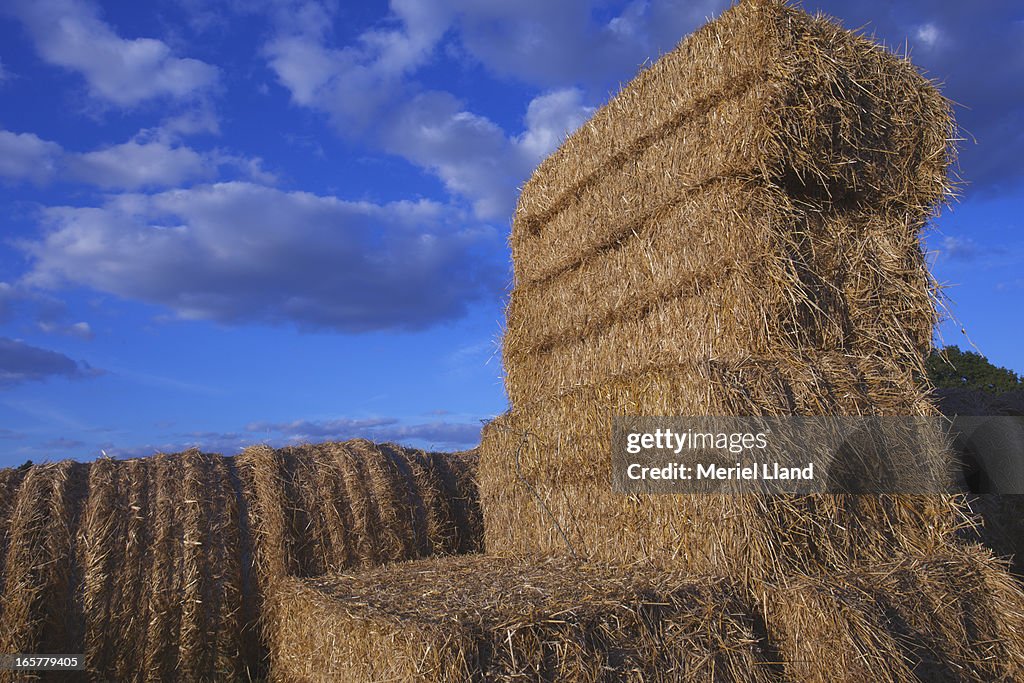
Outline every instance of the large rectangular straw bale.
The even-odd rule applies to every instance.
[[[753,101],[713,139],[695,139],[695,145],[677,148],[672,157],[703,158],[701,164],[720,173],[745,173],[770,185],[788,186],[801,194],[854,202],[891,202],[902,206],[929,207],[944,194],[949,125],[947,104],[909,62],[899,60],[869,40],[850,33],[826,19],[812,17],[777,0],[742,2],[689,38],[630,83],[539,167],[521,193],[511,240],[518,284],[547,277],[602,242],[601,230],[573,220],[574,244],[564,249],[556,245],[562,231],[550,229],[557,214],[591,203],[593,191],[608,176],[619,176],[621,186],[629,188],[630,162],[698,117],[702,117],[745,95]],[[716,177],[713,170],[707,175],[696,173],[667,174],[645,190],[659,200]],[[639,201],[646,195],[627,192]]]
[[[762,31],[770,28],[765,14],[731,12],[723,14],[720,20],[706,25],[682,42],[670,61],[657,60],[618,96],[596,112],[589,122],[570,137],[562,147],[542,162],[520,197],[517,213],[523,216],[537,216],[556,211],[570,199],[572,192],[606,168],[631,158],[643,147],[693,119],[706,114],[722,102],[742,94],[770,65],[771,54],[756,42],[730,39],[743,30],[759,30],[751,24],[759,23]],[[670,100],[658,108],[640,106],[654,95]],[[679,69],[681,64],[694,64],[697,68]],[[715,68],[698,68],[712,64]]]
[[[772,326],[779,314],[778,308],[761,307],[744,276],[737,274],[717,288],[710,288],[699,296],[685,296],[656,302],[642,317],[617,320],[587,340],[571,340],[506,364],[506,381],[512,405],[523,406],[542,398],[560,396],[583,388],[609,383],[663,368],[669,374],[674,366],[696,362],[692,359],[711,359],[720,366],[755,364],[765,368],[777,367],[786,377],[815,376],[823,381],[813,389],[823,395],[866,396],[873,386],[864,382],[868,376],[880,377],[881,381],[906,382],[906,393],[912,396],[914,378],[921,377],[924,369],[922,358],[910,350],[911,341],[905,340],[901,349],[892,348],[900,342],[880,335],[862,337],[861,345],[845,344],[844,325],[821,314],[822,324],[804,327],[795,323],[783,329]],[[832,405],[859,413],[873,410],[850,400],[834,400]],[[898,398],[892,402],[875,404],[873,411],[898,410],[909,403]],[[796,314],[802,319],[818,315],[815,310]],[[709,306],[707,299],[715,299],[719,303]],[[788,305],[780,299],[779,309]],[[799,396],[801,403],[811,397]]]
[[[479,555],[404,563],[305,582],[294,580],[282,587],[281,616],[274,639],[275,674],[287,680],[368,682],[375,681],[575,681],[778,681],[779,670],[767,651],[754,609],[734,586],[720,579],[673,573],[648,573],[639,568],[576,564],[565,560],[516,561]]]
[[[273,619],[268,593],[291,574],[306,576],[434,554],[477,551],[482,546],[482,524],[476,490],[474,453],[452,456],[360,441],[276,450],[255,446],[236,458],[191,451],[130,460],[99,459],[90,463],[60,462],[0,473],[0,653],[85,653],[86,676],[98,680],[261,680],[267,673],[266,641],[261,626]],[[13,680],[21,674],[0,671],[0,681]]]
[[[1024,590],[982,546],[951,544],[921,552],[902,554],[869,567],[833,571],[817,571],[790,574],[763,588],[762,599],[768,631],[782,658],[789,680],[810,683],[841,681],[943,682],[1017,680],[1024,674]]]
[[[640,315],[656,301],[684,295],[701,296],[739,266],[745,267],[779,252],[794,217],[784,209],[785,196],[737,178],[714,183],[685,204],[669,206],[622,235],[612,246],[567,270],[558,277],[531,284],[520,284],[514,289],[509,302],[503,352],[508,359],[539,351],[567,338],[584,339],[620,316]]]
[[[938,416],[923,387],[911,391],[911,375],[874,375],[868,359],[861,368],[841,354],[808,354],[797,364],[787,367],[769,360],[750,358],[685,362],[607,378],[599,384],[579,387],[561,394],[523,404],[495,422],[496,428],[507,420],[516,432],[529,431],[535,438],[534,448],[522,455],[522,464],[532,476],[553,480],[564,470],[575,477],[597,475],[607,477],[611,466],[611,429],[614,416],[786,415],[855,415],[862,406],[874,406],[879,414],[909,416]],[[504,466],[505,455],[490,450],[486,433],[481,447],[481,489],[492,485],[489,479],[496,466]],[[937,461],[927,461],[923,449],[916,463],[920,468],[943,465],[947,454],[943,447],[933,454]]]
[[[799,217],[782,193],[735,180],[721,182],[689,203],[668,208],[609,247],[552,280],[517,286],[510,295],[503,353],[510,372],[527,364],[529,357],[572,343],[585,343],[615,323],[643,319],[660,303],[684,298],[691,303],[687,316],[695,320],[654,337],[636,332],[632,345],[670,340],[695,357],[707,356],[708,348],[700,335],[718,337],[721,345],[745,348],[750,352],[788,339],[806,347],[884,350],[896,360],[917,355],[930,342],[934,321],[932,289],[918,242],[920,219],[902,212],[860,212],[824,217]],[[743,318],[759,320],[760,337],[750,338],[751,323],[743,324]],[[707,325],[707,317],[720,316],[726,325]],[[516,382],[509,379],[510,392],[518,389]],[[732,292],[721,289],[732,281]]]
[[[380,445],[357,439],[341,443],[327,443],[275,450],[264,446],[250,447],[239,458],[240,475],[252,486],[250,510],[260,575],[269,583],[288,575],[306,577],[361,566],[425,556],[479,550],[481,524],[475,499],[475,484],[463,474],[462,460],[386,444]]]
[[[548,219],[541,235],[522,234],[519,224],[513,224],[513,256],[516,261],[517,284],[543,283],[586,261],[639,228],[653,216],[677,206],[699,202],[701,196],[723,184],[740,183],[764,186],[747,171],[757,163],[761,142],[748,133],[750,120],[757,117],[765,96],[764,87],[758,86],[735,99],[723,102],[719,107],[689,121],[663,138],[654,141],[634,158],[623,162],[621,166],[594,179],[580,198]],[[547,248],[522,251],[516,248],[520,242],[531,245],[536,240]],[[709,147],[723,147],[723,155],[691,153]]]
[[[77,588],[81,575],[76,541],[81,521],[87,466],[69,461],[34,466],[24,474],[18,490],[25,492],[11,500],[5,551],[3,592],[0,596],[0,652],[8,654],[81,652],[83,638],[82,615]],[[17,680],[20,676],[12,671],[0,671],[0,681]]]
[[[485,545],[489,553],[539,556],[566,554],[612,562],[649,562],[662,567],[681,566],[696,572],[733,573],[755,583],[788,567],[841,564],[855,558],[867,564],[902,548],[928,546],[947,541],[966,522],[957,499],[940,495],[906,496],[817,495],[799,496],[672,494],[623,495],[612,490],[608,461],[611,433],[602,434],[601,421],[591,423],[593,431],[549,433],[535,427],[543,410],[527,415],[510,412],[486,425],[482,445],[481,498],[486,520]]]

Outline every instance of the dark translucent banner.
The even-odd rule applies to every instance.
[[[613,488],[621,493],[775,493],[934,494],[964,491],[1024,494],[1024,418],[1006,417],[935,418],[917,417],[700,417],[617,417],[613,423],[612,456]]]

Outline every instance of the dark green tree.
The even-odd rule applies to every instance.
[[[943,349],[933,351],[925,363],[931,382],[938,388],[965,388],[996,393],[1024,389],[1022,378],[1009,369],[993,365],[983,355],[970,351],[962,351],[956,346],[948,346]]]

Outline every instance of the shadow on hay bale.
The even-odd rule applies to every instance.
[[[267,676],[267,625],[273,618],[267,597],[286,576],[308,577],[391,561],[479,550],[482,538],[481,519],[476,498],[474,453],[448,456],[359,440],[276,450],[254,446],[235,458],[193,451],[122,461],[103,458],[91,463],[62,462],[0,472],[0,653],[85,653],[89,680],[245,680]],[[14,680],[14,672],[0,672],[0,680]]]
[[[969,481],[975,482],[974,492],[981,494],[970,497],[970,507],[982,522],[979,531],[982,539],[997,555],[1011,559],[1013,573],[1024,578],[1024,495],[990,493],[996,485],[1009,485],[1014,491],[1021,488],[1019,480],[1005,481],[1006,467],[990,467],[989,460],[995,461],[996,465],[1006,465],[1005,459],[1013,459],[1011,474],[1019,475],[1024,468],[1024,415],[1024,391],[996,393],[971,389],[936,389],[935,394],[937,403],[944,414],[950,417],[992,417],[997,418],[981,424],[994,432],[991,439],[979,439],[976,448],[963,449],[959,454],[965,463],[965,473]],[[1002,450],[993,453],[991,446]],[[998,477],[999,481],[988,481]]]

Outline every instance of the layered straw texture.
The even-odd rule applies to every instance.
[[[780,680],[755,610],[730,583],[721,579],[666,573],[650,576],[636,568],[578,565],[557,559],[534,562],[515,562],[485,555],[412,562],[305,582],[293,581],[282,591],[280,628],[273,646],[280,677],[290,681],[433,681],[449,683],[477,681],[728,681],[757,683]]]
[[[823,573],[811,571],[783,576],[763,590],[762,598],[769,637],[785,663],[787,680],[821,682],[865,680],[906,683],[922,681],[1018,681],[1024,673],[1024,616],[1020,586],[983,546],[952,545],[919,555],[903,555],[861,570]]]
[[[950,188],[947,178],[955,129],[946,100],[910,63],[820,17],[813,17],[775,0],[737,4],[634,79],[537,169],[520,196],[511,234],[515,282],[508,307],[503,359],[512,409],[484,428],[480,478],[487,551],[521,557],[571,557],[732,578],[759,605],[784,681],[1014,680],[1024,665],[1024,593],[987,551],[964,543],[975,534],[970,510],[955,496],[721,496],[622,495],[611,492],[611,426],[615,415],[841,415],[936,416],[923,369],[936,320],[935,289],[922,256],[919,233]],[[910,467],[944,477],[952,466],[949,450],[938,434],[923,436]]]
[[[699,359],[760,360],[782,367],[808,368],[805,351],[834,352],[853,369],[864,363],[902,374],[920,369],[935,321],[931,285],[917,237],[936,202],[945,195],[951,121],[946,101],[914,68],[871,42],[775,1],[741,3],[682,43],[629,84],[539,167],[522,191],[512,231],[516,285],[510,299],[504,345],[507,387],[513,407],[643,369]],[[860,411],[882,412],[891,406],[860,405]]]
[[[512,242],[517,284],[524,285],[552,278],[629,235],[631,224],[653,209],[691,200],[725,177],[738,176],[789,189],[795,195],[835,206],[899,207],[913,212],[928,211],[946,190],[947,139],[951,129],[947,104],[934,88],[928,86],[909,62],[897,59],[877,45],[826,20],[812,17],[775,0],[756,0],[739,4],[689,37],[681,45],[638,76],[541,164],[523,189],[516,211]]]
[[[481,549],[482,529],[475,485],[473,455],[452,457],[360,441],[285,449],[251,448],[236,458],[195,451],[126,461],[101,459],[85,464],[67,461],[0,473],[0,653],[85,653],[88,678],[95,680],[245,680],[267,675],[267,627],[272,621],[271,590],[289,576],[312,576],[386,562]],[[0,672],[0,680],[15,680],[15,672]]]
[[[733,579],[676,569],[654,572],[644,566],[572,561],[564,557],[527,560],[478,555],[414,561],[308,580],[290,579],[279,586],[279,621],[271,645],[278,678],[299,681],[576,681],[737,681],[805,683],[877,681],[890,683],[1011,681],[1024,676],[1021,631],[1024,625],[1020,587],[984,547],[967,545],[926,550],[879,559],[869,567],[828,571],[811,566],[782,574],[753,594]]]
[[[580,552],[610,559],[676,561],[713,574],[744,566],[747,573],[767,573],[777,557],[879,557],[902,545],[927,545],[961,527],[964,518],[956,501],[903,497],[870,504],[862,500],[738,497],[713,503],[698,497],[623,497],[610,493],[610,422],[615,415],[938,415],[928,396],[923,363],[936,319],[933,286],[922,256],[918,234],[947,190],[953,126],[945,99],[913,66],[870,41],[778,1],[740,2],[634,79],[537,169],[521,194],[511,234],[516,283],[508,306],[503,358],[512,410],[484,430],[480,483],[490,552]],[[940,478],[951,470],[948,451],[938,439],[923,443],[913,465]],[[810,512],[833,509],[838,528],[890,529],[856,537],[821,525]]]

